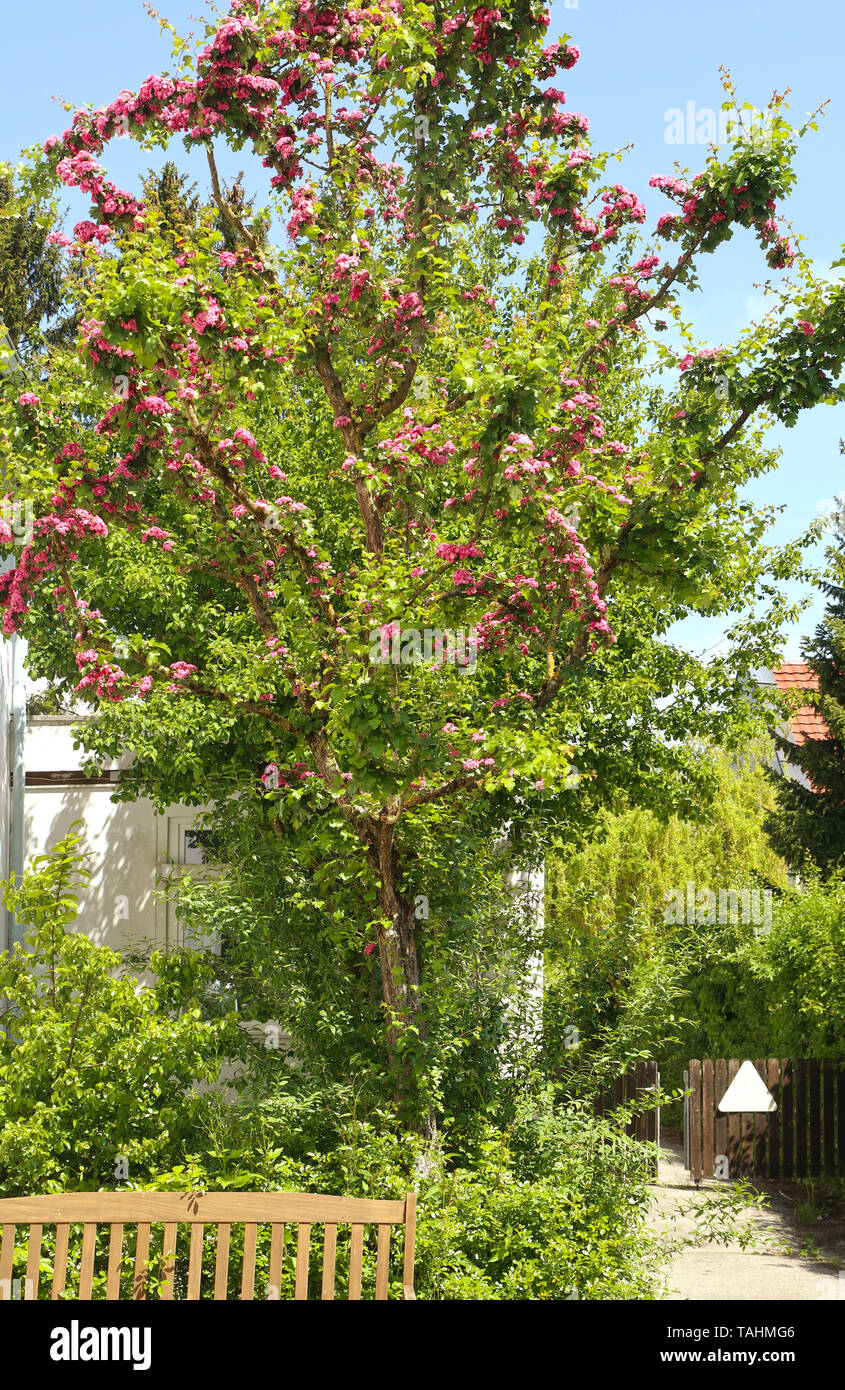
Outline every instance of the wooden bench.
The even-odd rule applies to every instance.
[[[375,1300],[388,1299],[391,1231],[394,1226],[404,1226],[403,1299],[413,1299],[417,1194],[409,1192],[404,1200],[375,1200],[295,1193],[179,1192],[105,1191],[0,1199],[0,1301],[15,1297],[21,1281],[13,1279],[16,1227],[29,1227],[23,1298],[37,1299],[45,1226],[55,1226],[55,1248],[52,1271],[52,1299],[91,1299],[93,1292],[98,1226],[110,1227],[105,1298],[113,1301],[121,1297],[121,1277],[129,1289],[129,1262],[124,1260],[124,1227],[137,1225],[131,1280],[131,1298],[144,1299],[157,1279],[150,1277],[151,1225],[164,1224],[163,1237],[151,1264],[160,1270],[159,1298],[172,1301],[176,1282],[178,1228],[184,1223],[191,1228],[186,1278],[182,1262],[179,1282],[189,1300],[201,1297],[204,1226],[217,1228],[213,1298],[227,1299],[231,1226],[243,1223],[243,1248],[240,1299],[253,1300],[259,1225],[269,1222],[268,1298],[281,1298],[285,1226],[297,1225],[294,1299],[308,1299],[311,1225],[324,1226],[321,1299],[334,1300],[338,1225],[350,1225],[348,1299],[361,1300],[365,1225],[377,1225]],[[66,1290],[70,1229],[82,1225],[77,1292]]]

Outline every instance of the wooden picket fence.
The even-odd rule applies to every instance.
[[[597,1115],[602,1115],[625,1103],[639,1099],[659,1086],[659,1075],[656,1061],[648,1060],[639,1062],[596,1099],[595,1110]],[[626,1133],[631,1137],[644,1142],[659,1143],[659,1109],[652,1109],[635,1117],[626,1127]]]
[[[690,1094],[685,1104],[685,1138],[686,1164],[694,1181],[704,1178],[762,1177],[796,1179],[824,1176],[845,1176],[845,1068],[828,1059],[756,1059],[755,1068],[778,1104],[776,1112],[720,1115],[717,1106],[741,1065],[740,1059],[691,1060],[684,1079]]]

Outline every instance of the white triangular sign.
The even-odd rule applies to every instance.
[[[777,1111],[777,1103],[751,1061],[745,1060],[718,1105],[718,1110],[722,1112],[769,1113]]]

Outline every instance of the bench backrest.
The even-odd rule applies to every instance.
[[[121,1274],[126,1287],[129,1269],[124,1267],[124,1227],[136,1225],[131,1285],[133,1299],[144,1299],[151,1290],[151,1225],[163,1224],[163,1238],[152,1264],[160,1270],[159,1298],[169,1301],[175,1294],[178,1227],[184,1223],[190,1227],[186,1290],[188,1300],[201,1297],[204,1227],[216,1227],[213,1298],[227,1299],[231,1226],[243,1223],[241,1299],[253,1299],[259,1225],[270,1224],[267,1289],[269,1298],[280,1298],[286,1225],[297,1225],[294,1299],[308,1298],[311,1226],[323,1225],[321,1298],[334,1299],[338,1226],[350,1226],[348,1299],[361,1299],[365,1226],[377,1226],[375,1299],[388,1298],[391,1227],[404,1226],[403,1290],[405,1298],[413,1298],[416,1221],[416,1193],[409,1193],[404,1200],[375,1200],[295,1193],[179,1192],[120,1191],[79,1193],[0,1199],[0,1301],[16,1296],[13,1278],[16,1227],[29,1227],[23,1298],[37,1299],[45,1226],[56,1226],[51,1298],[91,1299],[99,1226],[110,1226],[105,1296],[110,1301],[121,1297]],[[74,1292],[67,1289],[70,1228],[82,1225],[78,1283]]]

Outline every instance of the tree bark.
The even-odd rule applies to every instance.
[[[413,1111],[415,1125],[429,1142],[433,1142],[437,1134],[436,1118],[428,1102],[421,1100],[419,1071],[414,1065],[415,1041],[425,1042],[426,1035],[420,963],[416,937],[415,904],[400,893],[397,884],[399,869],[395,846],[395,818],[383,815],[375,825],[372,849],[373,866],[378,876],[378,894],[382,917],[378,930],[378,943],[388,1044],[397,1079],[397,1100],[402,1110]],[[413,1029],[413,1035],[408,1038],[407,1029]]]

